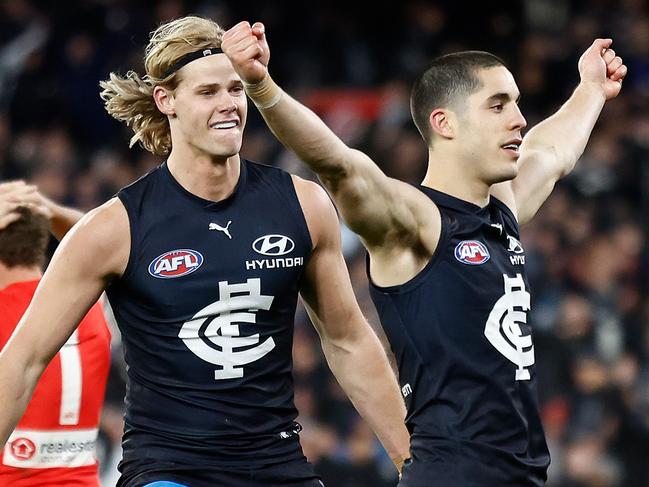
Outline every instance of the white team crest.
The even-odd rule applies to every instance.
[[[515,378],[519,380],[530,380],[530,374],[528,369],[535,361],[532,339],[531,334],[523,335],[520,324],[527,324],[527,312],[530,308],[530,294],[526,291],[524,281],[521,274],[517,274],[513,279],[504,274],[504,294],[495,304],[487,320],[484,333],[488,340],[500,353],[517,366]]]
[[[244,377],[243,366],[260,359],[275,347],[275,342],[271,336],[261,343],[259,334],[241,337],[239,327],[236,323],[255,323],[257,310],[270,310],[274,297],[261,294],[261,282],[258,277],[239,284],[230,284],[226,281],[219,283],[219,294],[220,300],[209,305],[194,315],[191,320],[185,322],[178,335],[192,352],[203,360],[221,367],[213,372],[216,380]],[[203,330],[203,325],[210,320],[209,324]],[[212,345],[205,343],[209,340]]]

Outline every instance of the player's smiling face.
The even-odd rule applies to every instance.
[[[199,59],[184,66],[179,73],[182,80],[174,92],[174,103],[175,121],[179,129],[175,135],[183,140],[174,140],[174,144],[185,143],[202,152],[219,157],[229,157],[235,155],[240,151],[247,112],[247,100],[241,81],[225,54],[217,54]]]
[[[460,122],[461,143],[466,156],[472,159],[478,165],[477,174],[480,179],[490,184],[512,179],[517,175],[518,167],[519,150],[522,139],[522,130],[527,124],[518,106],[520,94],[511,72],[502,66],[478,70],[477,74],[483,87],[467,98],[465,108],[459,116]]]

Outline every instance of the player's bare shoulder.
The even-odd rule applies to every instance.
[[[319,241],[332,237],[331,231],[335,231],[337,236],[339,229],[339,224],[334,206],[325,190],[317,183],[303,179],[298,176],[291,175],[299,202],[303,212],[313,243],[314,247],[318,246]]]
[[[130,251],[130,234],[129,221],[126,209],[118,198],[114,198],[89,212],[69,231],[60,245],[82,265],[90,265],[100,275],[108,277],[120,276],[124,271],[128,262]]]

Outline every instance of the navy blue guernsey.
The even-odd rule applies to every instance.
[[[290,174],[278,169],[242,160],[239,180],[233,194],[221,202],[210,202],[188,192],[174,179],[164,163],[117,194],[127,210],[131,236],[130,258],[124,274],[106,290],[123,339],[128,375],[124,441],[124,461],[142,461],[147,458],[206,467],[273,464],[303,457],[295,434],[299,431],[293,399],[292,366],[293,325],[298,293],[298,283],[313,246]]]
[[[411,448],[415,459],[425,462],[432,485],[521,487],[543,485],[549,463],[549,455],[539,414],[536,396],[534,357],[531,326],[528,321],[530,305],[529,285],[525,273],[525,252],[520,242],[518,223],[508,207],[493,197],[485,208],[425,187],[419,187],[436,204],[441,214],[441,235],[436,251],[424,269],[410,281],[400,286],[382,287],[370,284],[371,295],[399,366],[399,378],[407,407],[406,423],[412,435]]]

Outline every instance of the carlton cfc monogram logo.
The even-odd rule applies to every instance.
[[[261,343],[259,335],[241,336],[238,323],[256,323],[256,310],[270,310],[274,297],[261,294],[261,282],[259,278],[254,278],[240,284],[230,284],[226,281],[218,283],[220,300],[211,304],[199,311],[182,326],[178,336],[193,353],[203,360],[220,367],[213,372],[215,380],[238,378],[245,376],[243,366],[258,360],[275,348],[275,342],[271,336]]]
[[[525,334],[520,326],[527,324],[527,312],[530,308],[530,294],[526,291],[524,282],[521,273],[512,278],[503,274],[504,284],[504,294],[495,304],[487,320],[484,333],[488,340],[500,353],[517,366],[515,380],[530,380],[530,373],[528,369],[535,361],[534,352],[530,326]]]

